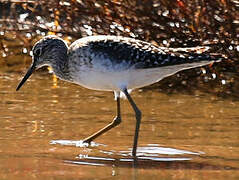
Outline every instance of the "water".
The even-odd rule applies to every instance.
[[[58,80],[58,87],[54,86],[51,75],[39,72],[34,74],[19,92],[14,91],[21,77],[18,73],[0,73],[0,94],[1,98],[0,105],[0,179],[71,179],[207,179],[239,179],[239,102],[232,99],[223,99],[207,94],[188,95],[178,94],[169,95],[157,92],[157,90],[148,91],[136,90],[131,94],[143,114],[139,140],[138,157],[137,163],[129,156],[132,147],[135,124],[134,114],[128,102],[122,100],[122,124],[95,140],[91,146],[82,145],[81,140],[111,122],[116,112],[116,103],[113,99],[113,93],[88,90],[76,85]]]

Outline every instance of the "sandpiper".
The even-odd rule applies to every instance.
[[[16,90],[19,90],[24,83],[36,69],[46,65],[52,67],[54,74],[61,79],[67,81],[77,84],[90,89],[108,91],[113,91],[117,104],[117,112],[116,116],[112,122],[94,134],[84,139],[82,142],[89,143],[96,138],[121,123],[120,102],[120,97],[124,96],[127,98],[135,113],[136,121],[136,125],[132,151],[132,155],[136,158],[136,154],[141,118],[141,112],[130,95],[131,90],[149,85],[158,81],[179,71],[192,68],[206,65],[216,61],[220,61],[220,58],[202,53],[197,53],[196,50],[205,49],[205,47],[195,48],[180,48],[176,49],[163,47],[158,47],[150,43],[144,41],[118,36],[110,36],[104,35],[84,37],[76,41],[68,47],[67,43],[59,37],[51,35],[43,38],[36,43],[33,48],[32,64],[26,74],[18,85]]]

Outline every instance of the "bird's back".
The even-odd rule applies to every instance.
[[[80,39],[71,45],[70,50],[76,52],[74,51],[79,51],[78,57],[82,53],[88,54],[83,51],[89,51],[89,58],[93,58],[90,56],[103,57],[108,60],[113,64],[118,65],[124,63],[126,68],[144,69],[183,64],[198,63],[202,61],[204,65],[206,61],[212,62],[220,60],[220,57],[211,55],[204,53],[208,48],[206,47],[184,48],[175,48],[157,47],[150,43],[144,41],[118,36],[92,36]],[[102,60],[101,58],[97,59]]]

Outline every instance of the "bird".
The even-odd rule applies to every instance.
[[[32,63],[25,75],[17,86],[16,90],[18,91],[35,70],[45,66],[50,66],[57,77],[61,79],[84,87],[89,89],[113,92],[116,102],[117,110],[116,115],[113,121],[89,137],[83,139],[83,143],[90,143],[102,134],[119,125],[121,122],[120,99],[123,97],[128,100],[135,114],[136,123],[135,127],[132,151],[132,156],[137,157],[137,149],[140,126],[142,114],[140,110],[133,99],[130,94],[132,90],[153,84],[180,71],[187,69],[204,66],[216,62],[221,61],[220,57],[215,56],[205,53],[208,47],[186,48],[176,48],[160,47],[148,42],[128,37],[105,35],[97,35],[84,37],[77,40],[69,46],[63,39],[55,35],[48,35],[36,42],[32,49]]]

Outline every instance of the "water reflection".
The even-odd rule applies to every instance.
[[[193,152],[171,148],[165,147],[158,147],[160,146],[155,144],[153,145],[150,144],[144,147],[138,147],[137,152],[137,160],[142,160],[163,161],[183,161],[190,160],[193,158],[185,157],[175,157],[172,155],[191,155],[198,156],[205,153],[201,152]],[[106,150],[101,150],[98,148],[99,153],[101,153],[101,157],[92,157],[87,155],[89,154],[81,154],[77,156],[77,160],[78,159],[101,161],[112,161],[112,163],[117,160],[116,159],[108,157],[104,157],[105,155],[113,157],[117,156],[119,161],[130,162],[134,161],[136,159],[131,156],[132,149],[130,148],[126,151],[121,151],[117,152],[113,150],[108,151]],[[107,145],[97,143],[93,142],[92,141],[90,145],[87,143],[83,143],[83,141],[61,140],[53,140],[49,143],[54,145],[57,144],[65,146],[73,146],[85,148],[85,147],[89,148],[90,147],[97,147],[102,146],[107,147]],[[83,162],[83,164],[95,165],[96,164],[100,164],[98,163]],[[162,155],[168,155],[168,157],[159,157]],[[78,161],[76,161],[78,162],[72,162],[78,164],[82,163]]]
[[[108,178],[116,176],[120,179],[131,179],[127,177],[142,179],[149,178],[176,179],[180,177],[187,179],[188,175],[197,179],[213,178],[222,179],[238,179],[239,173],[239,132],[239,102],[232,99],[222,99],[206,94],[187,95],[177,94],[169,95],[153,91],[136,91],[131,94],[141,109],[143,114],[142,124],[140,132],[137,166],[133,166],[135,161],[131,158],[131,152],[135,122],[133,112],[127,101],[122,101],[122,124],[118,127],[101,136],[90,146],[82,146],[80,140],[112,121],[115,114],[115,101],[113,101],[113,94],[108,92],[92,91],[59,80],[57,88],[53,87],[51,76],[36,73],[24,87],[21,92],[15,92],[16,85],[21,77],[20,74],[0,74],[0,94],[1,98],[0,105],[0,130],[0,179],[22,179],[26,174],[31,176],[25,179],[61,178],[63,174],[66,179],[93,179],[97,177]]]
[[[159,147],[159,145],[155,144],[150,144],[144,147],[138,147],[137,152],[137,156],[143,157],[144,156],[156,156],[161,154],[168,155],[181,155],[185,154],[196,155],[204,154],[204,152],[193,152],[171,148],[165,147]],[[90,144],[90,145],[87,143],[83,143],[83,141],[65,140],[54,140],[50,141],[50,144],[57,144],[65,146],[87,147],[97,147],[102,146],[107,147],[107,145],[98,143],[92,141]],[[121,151],[117,152],[109,151],[100,151],[102,152],[109,155],[115,154],[123,156],[128,156],[131,154],[132,150],[130,147],[128,151]]]
[[[164,156],[166,157],[144,156],[139,156],[136,158],[131,157],[133,156],[128,156],[122,157],[118,156],[114,158],[110,157],[89,156],[80,154],[76,159],[72,160],[64,160],[65,163],[70,164],[80,165],[95,166],[102,166],[119,167],[140,168],[145,168],[149,169],[157,167],[157,168],[164,169],[202,169],[209,170],[207,169],[214,170],[239,170],[239,168],[234,167],[232,166],[220,165],[216,165],[205,162],[196,162],[190,161],[194,158],[184,157],[172,157]]]
[[[118,167],[139,168],[149,169],[153,169],[157,167],[159,169],[170,169],[175,170],[180,169],[184,170],[188,169],[201,170],[239,170],[239,169],[234,167],[228,166],[215,165],[208,163],[204,163],[192,162],[188,161],[192,159],[188,158],[149,158],[151,157],[144,158],[140,158],[134,159],[130,158],[116,159],[97,157],[86,157],[79,160],[65,160],[64,163],[69,164],[79,165],[96,166],[103,166]]]
[[[181,155],[185,154],[198,155],[203,154],[202,152],[200,153],[193,152],[182,150],[172,148],[164,147],[159,147],[159,146],[155,144],[156,145],[151,145],[144,147],[139,147],[138,150],[138,155],[141,156],[147,155],[156,156],[157,154],[172,155]]]

